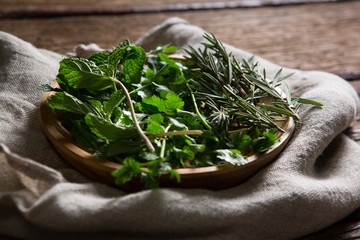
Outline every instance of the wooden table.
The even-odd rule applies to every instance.
[[[152,27],[171,16],[178,16],[215,34],[223,41],[258,55],[283,66],[305,70],[323,70],[339,75],[349,81],[360,95],[360,1],[294,0],[265,0],[253,1],[245,0],[231,1],[197,0],[187,0],[180,3],[176,0],[155,0],[151,1],[139,0],[79,0],[74,3],[70,0],[0,0],[0,31],[6,31],[32,43],[36,46],[62,53],[70,52],[77,44],[94,42],[105,48],[111,48],[127,37],[133,42]],[[360,210],[336,224],[302,239],[351,239],[360,238]],[[360,144],[360,114],[346,132]]]

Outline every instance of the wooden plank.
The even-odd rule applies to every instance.
[[[306,70],[323,70],[338,74],[348,79],[360,78],[360,46],[359,42],[360,36],[360,1],[354,1],[331,4],[315,4],[294,6],[241,9],[232,9],[218,10],[162,13],[152,14],[135,14],[112,16],[65,17],[37,19],[0,19],[0,30],[14,34],[30,42],[39,47],[48,49],[63,53],[72,51],[74,46],[81,43],[97,42],[103,48],[112,47],[125,38],[134,41],[149,29],[167,18],[175,15],[186,19],[190,22],[216,34],[223,41],[268,59],[284,66]]]
[[[259,0],[255,1],[251,0],[224,1],[208,0],[185,0],[180,3],[176,0],[155,0],[151,1],[139,0],[105,0],[101,1],[93,0],[83,0],[79,1],[65,0],[62,1],[58,0],[49,1],[43,0],[4,0],[0,2],[0,17],[5,18],[34,17],[61,16],[78,15],[111,14],[142,12],[176,11],[180,11],[212,9],[237,8],[259,7],[266,6],[293,5],[297,4],[327,2],[344,2],[344,0]]]

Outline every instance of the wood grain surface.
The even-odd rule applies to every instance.
[[[72,51],[74,46],[81,43],[95,42],[105,49],[114,46],[125,38],[134,41],[152,27],[169,17],[176,16],[183,18],[194,24],[214,33],[223,41],[268,59],[284,66],[306,70],[323,70],[338,74],[347,79],[360,79],[360,24],[360,1],[331,4],[316,4],[270,8],[210,10],[204,11],[190,11],[143,14],[127,14],[115,16],[80,16],[27,19],[0,19],[0,30],[12,33],[34,44],[38,47],[49,49],[62,53]]]
[[[176,0],[154,0],[150,1],[138,0],[104,0],[100,1],[96,0],[81,0],[77,1],[67,0],[2,0],[0,3],[0,17],[14,18],[54,16],[55,15],[60,16],[97,14],[98,15],[131,13],[138,12],[142,13],[147,12],[182,11],[206,9],[242,8],[270,6],[308,4],[322,2],[344,2],[344,0],[255,0],[218,1],[216,0],[186,0],[180,2]]]
[[[68,0],[0,0],[0,31],[5,31],[13,34],[39,47],[62,53],[70,52],[77,44],[94,42],[105,48],[109,48],[126,38],[134,41],[144,34],[147,30],[169,17],[175,16],[183,18],[194,24],[214,33],[223,41],[258,55],[283,66],[305,70],[320,70],[329,72],[339,75],[349,81],[360,96],[360,1],[264,0],[255,1],[247,0],[233,1],[187,0],[179,4],[177,0],[155,0],[151,1],[137,0],[106,0],[102,1],[92,0],[79,0],[75,2]],[[328,240],[343,239],[360,239],[360,209],[343,220],[321,231],[302,238],[304,240],[324,239]],[[360,114],[345,132],[360,144]]]

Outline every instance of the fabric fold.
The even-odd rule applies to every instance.
[[[354,118],[359,107],[359,99],[354,89],[344,80],[332,74],[315,71],[305,71],[283,68],[284,73],[295,72],[286,82],[291,87],[293,96],[310,98],[323,103],[325,107],[302,106],[299,114],[302,120],[287,146],[274,162],[241,185],[220,191],[212,191],[201,189],[157,189],[128,194],[114,188],[93,182],[66,163],[56,152],[46,139],[40,128],[38,107],[41,94],[40,85],[54,81],[61,56],[46,50],[41,50],[7,33],[0,33],[0,113],[0,147],[0,234],[25,239],[120,239],[142,239],[146,238],[163,239],[293,239],[321,229],[345,217],[360,206],[360,192],[359,165],[360,146],[342,133]],[[170,43],[179,46],[182,51],[188,46],[200,47],[204,30],[178,18],[170,18],[152,29],[136,42],[148,49],[158,45]],[[255,55],[261,68],[265,68],[270,79],[281,67]],[[239,59],[251,57],[252,54],[230,45],[225,46]]]

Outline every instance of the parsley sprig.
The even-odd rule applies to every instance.
[[[312,104],[321,107],[320,103],[308,99],[291,98],[288,89],[280,91],[281,81],[290,75],[282,76],[280,70],[272,80],[267,79],[265,71],[260,74],[253,59],[239,61],[228,52],[220,41],[214,35],[204,34],[203,49],[195,49],[190,46],[185,59],[173,58],[169,55],[178,49],[169,45],[159,47],[147,53],[140,47],[125,41],[113,49],[93,54],[89,59],[71,57],[62,59],[56,80],[60,88],[53,88],[48,85],[43,86],[45,90],[56,92],[48,98],[48,105],[56,110],[63,125],[71,134],[79,146],[93,153],[97,156],[121,163],[122,167],[112,173],[117,184],[124,184],[135,178],[140,178],[146,187],[157,187],[160,176],[167,174],[178,181],[181,180],[176,168],[208,166],[227,163],[235,165],[247,164],[246,156],[267,151],[277,140],[277,132],[284,131],[278,124],[280,118],[285,115],[299,120],[297,113],[300,103]]]

